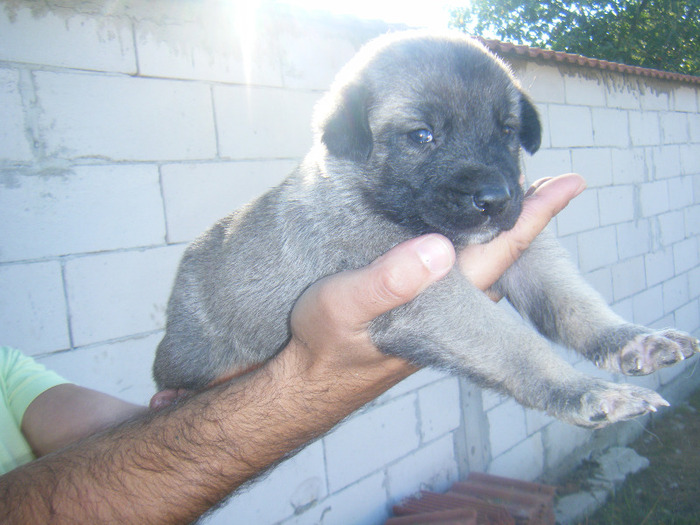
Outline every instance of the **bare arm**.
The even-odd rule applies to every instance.
[[[427,285],[445,275],[454,262],[455,255],[449,243],[435,235],[406,242],[361,271],[348,272],[319,283],[307,292],[295,309],[293,324],[294,339],[282,353],[252,374],[197,395],[180,404],[137,419],[87,439],[13,471],[0,478],[0,523],[87,523],[106,522],[177,523],[191,521],[256,474],[333,427],[346,416],[416,370],[401,360],[384,356],[372,346],[364,328],[378,314],[412,298]]]
[[[62,384],[51,388],[39,395],[28,407],[23,417],[21,430],[37,457],[39,457],[60,449],[72,442],[147,411],[145,407],[132,404],[106,394],[72,384]]]
[[[292,319],[293,339],[284,351],[253,373],[197,395],[180,404],[141,417],[77,443],[0,477],[0,523],[95,523],[99,522],[142,523],[186,523],[196,518],[246,481],[333,427],[339,421],[416,370],[401,359],[381,355],[372,345],[365,329],[374,317],[406,302],[447,273],[454,262],[454,252],[445,239],[432,234],[401,244],[366,268],[325,279],[308,290],[295,307]],[[480,272],[491,275],[492,269],[504,256],[501,248],[480,253],[468,275],[483,289],[488,288],[490,278],[482,279]],[[546,224],[554,201],[568,202],[572,195],[564,191],[545,200],[547,207],[529,206],[524,220]],[[519,229],[506,235],[506,243],[518,242]]]

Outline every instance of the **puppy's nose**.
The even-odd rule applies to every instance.
[[[506,209],[511,199],[511,195],[509,189],[505,186],[487,186],[478,191],[473,197],[474,205],[483,212],[491,216],[498,215]]]

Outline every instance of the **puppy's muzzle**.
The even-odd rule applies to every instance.
[[[506,186],[496,185],[490,185],[482,188],[473,195],[473,203],[475,207],[483,213],[491,217],[499,215],[505,211],[511,202],[512,196],[509,190]]]

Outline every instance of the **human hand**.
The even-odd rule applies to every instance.
[[[409,375],[414,369],[398,358],[386,356],[378,352],[371,342],[367,330],[370,322],[376,317],[412,299],[428,286],[446,275],[454,263],[454,250],[448,240],[440,235],[430,234],[402,243],[365,268],[345,272],[323,279],[308,289],[295,306],[292,315],[292,344],[304,349],[300,354],[307,360],[306,367],[321,365],[329,368],[339,374],[349,371],[358,374],[380,373]],[[585,181],[577,174],[567,174],[552,178],[540,179],[533,184],[526,194],[521,215],[513,229],[503,233],[491,242],[481,245],[470,245],[461,251],[458,258],[460,271],[479,288],[486,292],[513,263],[555,215],[585,188]]]
[[[417,370],[402,359],[381,354],[372,344],[367,329],[371,321],[378,316],[411,300],[431,284],[445,276],[455,264],[455,253],[452,244],[442,235],[430,234],[401,243],[366,267],[330,276],[316,283],[305,292],[294,307],[291,318],[292,339],[289,345],[302,351],[295,352],[306,362],[301,365],[306,370],[319,366],[338,377],[349,373],[366,381],[386,379],[392,384]]]

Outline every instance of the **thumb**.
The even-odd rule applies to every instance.
[[[426,288],[446,275],[454,265],[456,257],[454,249],[450,241],[441,235],[429,234],[401,243],[363,269],[358,270],[353,277],[356,281],[352,300],[365,312],[363,320],[366,324],[379,315],[410,301]]]
[[[292,325],[298,332],[308,328],[331,330],[343,327],[352,331],[364,331],[369,323],[378,316],[411,300],[431,284],[445,276],[453,266],[456,258],[453,246],[445,237],[435,234],[429,234],[399,244],[367,266],[356,270],[346,271],[323,279],[312,286],[301,296],[292,313]]]

